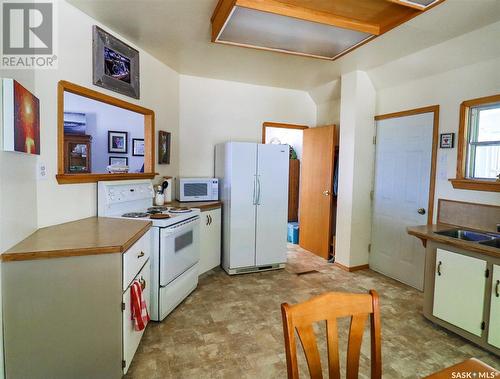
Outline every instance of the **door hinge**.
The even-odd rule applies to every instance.
[[[488,278],[489,276],[489,269],[486,269],[485,273],[485,277]]]
[[[370,198],[373,202],[374,196],[374,190],[371,190],[370,193]]]
[[[485,330],[486,325],[484,320],[481,324],[481,330]]]
[[[370,253],[371,252],[371,248],[372,244],[369,244],[368,247],[368,252]]]
[[[123,312],[126,308],[126,306],[124,302],[122,302],[121,305],[121,309]]]
[[[126,367],[126,360],[122,360],[122,369]]]
[[[375,146],[377,139],[377,137],[375,136],[373,136],[373,143]]]

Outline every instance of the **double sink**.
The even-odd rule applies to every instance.
[[[451,229],[449,230],[440,231],[434,232],[437,234],[466,241],[473,242],[492,247],[500,249],[500,234],[486,233],[462,229]]]

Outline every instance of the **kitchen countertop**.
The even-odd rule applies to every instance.
[[[500,249],[477,243],[458,239],[437,234],[435,232],[452,229],[461,228],[469,230],[471,228],[465,228],[458,226],[447,224],[433,224],[431,225],[424,225],[408,227],[407,230],[408,234],[412,235],[419,238],[423,241],[424,245],[427,240],[431,240],[437,242],[450,245],[462,249],[480,253],[494,257],[500,257]],[[488,234],[492,232],[484,232]]]
[[[171,206],[180,207],[199,208],[202,212],[205,211],[220,208],[222,207],[222,202],[220,201],[197,202],[183,202],[174,201],[170,202],[165,205]]]
[[[122,253],[126,251],[149,230],[152,224],[150,221],[144,221],[114,218],[92,217],[84,219],[39,229],[21,242],[1,254],[0,258],[4,262],[67,257],[115,253]]]

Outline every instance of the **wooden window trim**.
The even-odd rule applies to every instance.
[[[375,116],[376,121],[392,118],[397,118],[426,113],[434,113],[433,122],[433,131],[432,152],[430,176],[429,193],[427,217],[427,224],[432,225],[433,223],[435,196],[437,154],[439,141],[439,121],[440,105],[432,105],[434,106],[423,107],[405,111]]]
[[[468,115],[470,107],[500,102],[500,94],[496,95],[473,99],[462,102],[460,106],[459,125],[457,144],[457,157],[456,178],[449,179],[454,189],[458,189],[484,191],[493,192],[500,192],[500,181],[492,179],[491,180],[483,179],[472,179],[466,178],[465,172],[466,172],[467,149],[468,141]]]
[[[140,106],[102,93],[76,84],[65,81],[59,81],[58,86],[58,167],[56,178],[59,184],[88,183],[94,183],[103,180],[109,181],[114,180],[147,179],[152,179],[156,176],[154,159],[155,153],[154,135],[155,127],[155,115],[154,111]],[[113,174],[107,173],[69,174],[65,172],[64,163],[64,92],[68,92],[144,115],[144,140],[145,144],[144,165],[144,173],[127,173]]]
[[[302,130],[310,128],[306,125],[289,124],[283,123],[268,122],[264,122],[262,128],[262,143],[265,144],[266,136],[266,128],[269,127],[279,128],[290,129],[300,129]]]

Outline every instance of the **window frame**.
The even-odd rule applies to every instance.
[[[500,181],[494,179],[472,178],[468,177],[468,165],[470,158],[469,149],[471,129],[469,122],[471,115],[471,108],[486,107],[500,102],[500,94],[496,95],[473,99],[462,102],[460,106],[460,117],[458,137],[456,178],[450,180],[455,189],[461,189],[485,191],[496,192],[500,192]],[[482,143],[475,142],[474,145],[477,146]]]

